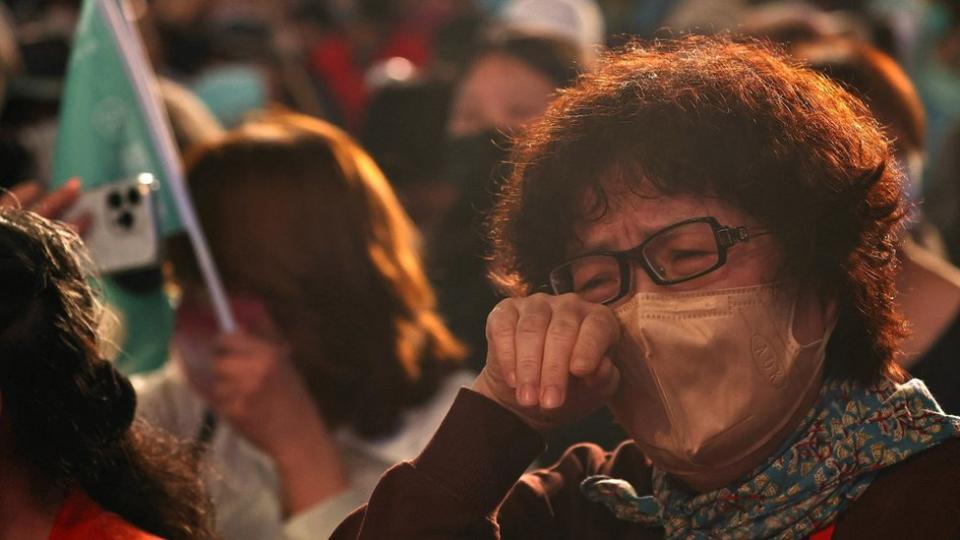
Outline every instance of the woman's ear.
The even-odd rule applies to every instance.
[[[799,292],[795,310],[793,325],[793,331],[796,341],[801,345],[807,344],[822,339],[831,328],[835,325],[839,308],[837,302],[834,298],[825,298],[813,291],[805,290]]]

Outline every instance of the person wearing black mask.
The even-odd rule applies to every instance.
[[[500,178],[504,177],[509,167],[505,162],[510,146],[510,137],[543,113],[558,89],[569,85],[577,75],[579,62],[577,48],[565,41],[551,38],[513,35],[480,45],[468,63],[454,90],[447,125],[447,140],[444,150],[443,178],[459,192],[456,200],[429,238],[429,253],[441,309],[454,333],[470,347],[469,365],[478,370],[482,368],[486,351],[483,320],[498,299],[486,278],[485,263],[486,248],[481,230],[485,213],[491,208]]]
[[[459,193],[459,197],[429,237],[429,258],[441,312],[451,330],[468,348],[467,366],[480,372],[486,362],[487,346],[485,323],[487,315],[501,298],[487,278],[486,260],[489,250],[485,240],[486,218],[492,208],[501,183],[511,173],[508,159],[513,137],[542,115],[558,90],[572,84],[584,65],[581,50],[566,40],[511,34],[478,48],[455,86],[449,113],[444,161],[444,177]],[[606,411],[602,410],[552,434],[548,451],[540,459],[544,464],[560,456],[558,452],[576,441],[592,441],[611,449],[625,436]]]

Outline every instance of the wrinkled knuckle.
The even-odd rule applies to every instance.
[[[505,298],[496,304],[496,306],[491,310],[490,317],[497,316],[503,316],[508,313],[516,311],[517,300],[514,298]]]
[[[517,324],[517,333],[523,335],[541,335],[546,331],[550,321],[549,317],[541,313],[536,312],[524,314],[519,320]]]
[[[502,326],[490,327],[488,329],[488,339],[492,341],[502,342],[506,342],[509,340],[513,340],[515,331],[513,326],[500,325]]]
[[[535,294],[518,301],[518,307],[521,313],[542,312],[551,312],[551,299],[554,298],[543,293],[535,293]]]
[[[612,311],[607,310],[605,311],[594,311],[589,314],[585,320],[585,326],[590,329],[590,333],[594,333],[600,335],[607,335],[611,339],[615,339],[620,334],[620,325]]]
[[[594,332],[585,332],[579,336],[577,349],[579,350],[582,356],[595,356],[600,350],[604,348],[603,343],[599,337]]]
[[[556,306],[565,311],[571,311],[580,312],[584,302],[579,296],[573,293],[569,293],[553,297]]]
[[[500,328],[512,326],[513,320],[515,320],[516,316],[515,314],[510,314],[503,310],[495,308],[487,317],[487,326],[491,328]]]
[[[512,332],[517,318],[516,310],[512,306],[508,307],[501,307],[502,303],[495,308],[487,315],[486,326],[488,335],[498,334],[502,334],[506,332]]]
[[[517,371],[529,373],[538,372],[540,368],[541,359],[533,354],[522,354],[517,359]]]
[[[562,317],[554,317],[552,320],[548,331],[548,335],[553,338],[568,339],[575,337],[579,329],[579,320],[568,316]]]
[[[565,380],[565,376],[567,371],[564,365],[557,363],[549,362],[551,363],[545,363],[542,367],[542,378],[547,379],[553,382],[561,382]]]

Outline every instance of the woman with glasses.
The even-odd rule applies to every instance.
[[[502,193],[493,222],[493,276],[512,295],[488,315],[488,363],[469,391],[463,389],[431,443],[417,459],[395,467],[383,477],[368,504],[340,526],[334,538],[941,538],[960,535],[960,509],[960,418],[945,415],[920,380],[907,381],[896,362],[904,325],[894,306],[895,249],[903,215],[902,179],[887,141],[863,104],[826,79],[757,45],[718,38],[693,37],[630,47],[605,57],[599,69],[562,95],[516,145],[514,171]],[[551,468],[522,474],[543,447],[543,434],[606,405],[631,438],[610,454],[591,444],[574,445]]]

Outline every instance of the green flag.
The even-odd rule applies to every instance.
[[[156,95],[154,78],[135,34],[123,33],[131,30],[115,0],[84,0],[73,44],[62,102],[53,170],[53,185],[60,185],[75,176],[81,177],[86,188],[133,177],[144,172],[154,174],[160,189],[160,227],[164,234],[176,233],[181,227],[170,191],[166,186],[171,165],[164,160],[177,158],[175,149],[162,148],[173,141],[162,141],[169,136],[169,129]],[[111,20],[111,15],[121,17],[121,21]],[[129,34],[132,42],[122,39]],[[157,112],[151,115],[150,104]],[[126,28],[117,28],[118,23]]]
[[[62,102],[53,171],[53,185],[60,185],[73,176],[81,176],[85,188],[132,177],[145,172],[152,173],[159,183],[159,210],[161,231],[166,235],[180,230],[180,222],[167,185],[169,163],[164,163],[165,155],[158,144],[157,121],[165,123],[166,118],[148,114],[149,100],[154,100],[154,109],[160,109],[154,89],[143,85],[153,85],[153,76],[136,39],[116,0],[84,0],[75,35]],[[101,283],[105,298],[121,322],[119,353],[115,359],[119,367],[127,373],[149,371],[162,365],[166,360],[173,327],[173,316],[169,301],[162,288],[134,291],[126,289],[112,279],[104,278]]]
[[[156,89],[156,82],[138,32],[125,16],[124,0],[84,0],[74,39],[63,98],[54,161],[54,185],[60,185],[73,176],[81,177],[86,187],[133,177],[142,173],[150,173],[159,181],[160,229],[165,236],[183,229],[189,237],[221,330],[232,333],[236,327],[226,295],[188,194],[177,149]],[[114,280],[104,279],[103,288],[123,324],[121,351],[117,359],[119,366],[127,372],[146,371],[158,367],[166,361],[173,325],[173,317],[168,299],[160,287],[144,292],[129,291]]]

